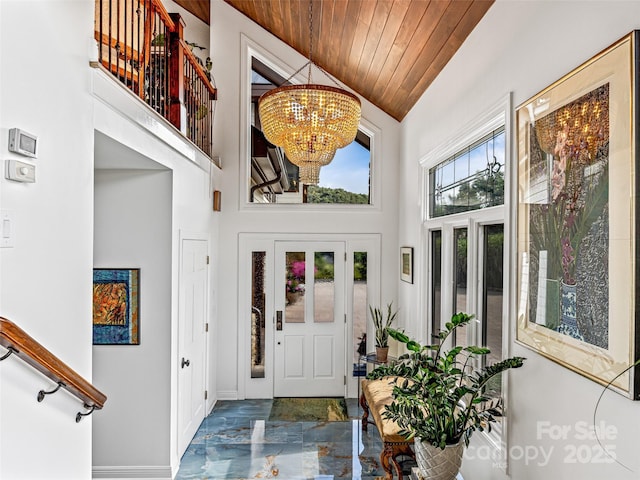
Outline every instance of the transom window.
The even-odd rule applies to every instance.
[[[258,112],[258,101],[261,95],[270,90],[286,83],[284,79],[263,63],[253,57],[251,72],[251,171],[249,190],[249,201],[255,203],[318,204],[360,204],[369,205],[371,201],[370,169],[371,163],[371,138],[359,129],[354,143],[337,150],[334,158],[329,164],[321,168],[318,185],[307,185],[299,182],[299,168],[288,160],[282,149],[269,144],[260,129],[260,120]]]
[[[429,213],[432,218],[504,204],[504,173],[505,151],[505,132],[503,126],[465,148],[446,160],[431,169],[429,173],[430,196],[429,201]]]

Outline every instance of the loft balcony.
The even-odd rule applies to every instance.
[[[210,158],[212,158],[212,136],[214,105],[218,92],[211,82],[209,71],[194,54],[184,38],[184,23],[179,14],[168,13],[160,0],[95,0],[95,36],[98,46],[99,63],[152,109],[168,121]]]

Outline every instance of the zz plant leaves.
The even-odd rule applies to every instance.
[[[506,370],[522,367],[525,359],[521,357],[512,357],[488,366],[480,367],[482,358],[491,352],[488,348],[476,346],[455,347],[443,352],[443,346],[456,329],[468,324],[474,317],[463,313],[457,313],[446,323],[445,328],[439,335],[440,343],[436,345],[422,345],[402,332],[391,328],[387,329],[390,337],[404,344],[409,353],[402,355],[396,363],[380,365],[366,377],[370,379],[393,377],[393,402],[385,407],[384,418],[397,422],[400,428],[400,434],[409,439],[417,437],[441,448],[464,441],[467,446],[474,431],[491,430],[491,425],[502,412],[501,398],[489,398],[485,393],[487,381]]]

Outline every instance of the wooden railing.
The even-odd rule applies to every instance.
[[[76,422],[80,421],[83,417],[89,415],[96,409],[102,409],[107,399],[106,396],[62,361],[10,320],[0,317],[0,344],[9,351],[0,358],[0,360],[5,360],[13,354],[37,370],[57,384],[57,388],[48,392],[40,389],[37,398],[40,403],[46,395],[54,393],[62,387],[82,401],[84,406],[90,412],[84,413],[78,412],[76,416]]]
[[[217,93],[201,63],[184,40],[184,24],[179,14],[169,14],[160,0],[96,0],[95,35],[98,45],[100,63],[153,109],[169,121],[211,158],[212,152],[211,144],[214,107]]]

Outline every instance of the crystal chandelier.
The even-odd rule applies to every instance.
[[[325,165],[320,165],[319,162],[309,162],[303,161],[299,166],[299,176],[300,182],[304,184],[315,185],[319,183],[319,177],[320,167]]]
[[[308,65],[308,74],[307,83],[299,85],[284,85],[263,94],[259,100],[259,114],[263,132],[268,141],[277,146],[282,147],[289,161],[299,167],[300,182],[306,184],[318,184],[320,167],[330,164],[338,148],[342,148],[353,142],[357,133],[361,112],[361,105],[358,97],[340,88],[324,85],[313,84],[311,80],[312,54],[312,12],[313,0],[309,0],[310,37],[309,60],[295,75]],[[333,80],[324,70],[318,67],[324,73]]]

